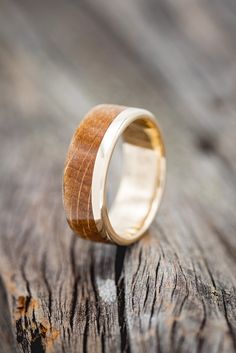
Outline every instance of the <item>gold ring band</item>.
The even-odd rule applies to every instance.
[[[148,110],[105,104],[94,107],[85,117],[73,135],[69,148],[64,170],[63,187],[63,201],[67,220],[72,230],[83,238],[95,241],[125,245],[133,243],[143,235],[150,225],[160,204],[164,188],[166,173],[166,160],[163,139],[155,118]],[[123,164],[121,181],[114,201],[109,208],[107,199],[108,195],[107,182],[110,163],[116,146],[119,139],[122,139]]]

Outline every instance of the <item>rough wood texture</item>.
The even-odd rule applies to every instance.
[[[175,352],[236,352],[236,190],[235,186],[236,164],[235,136],[236,132],[236,41],[236,2],[232,0],[201,1],[169,0],[59,1],[1,0],[0,5],[0,181],[1,195],[0,210],[1,226],[0,249],[0,340],[1,352]],[[158,116],[166,138],[168,161],[168,181],[164,204],[148,235],[135,245],[126,249],[109,245],[95,244],[73,237],[64,217],[61,195],[61,182],[64,160],[70,138],[81,117],[94,105],[105,101],[147,108]]]

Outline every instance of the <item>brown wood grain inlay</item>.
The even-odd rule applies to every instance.
[[[63,184],[64,200],[64,206],[68,223],[74,232],[78,234],[83,238],[101,242],[108,242],[98,231],[93,216],[91,198],[91,190],[94,165],[98,149],[106,131],[111,123],[116,117],[126,107],[106,104],[94,107],[85,117],[73,135],[69,148],[65,164]]]

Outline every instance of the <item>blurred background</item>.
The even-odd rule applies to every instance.
[[[29,185],[24,180],[29,172],[30,185],[44,175],[46,184],[49,175],[54,176],[55,185],[59,188],[58,178],[61,172],[67,148],[72,132],[86,112],[94,105],[100,103],[113,103],[147,108],[157,116],[165,135],[168,156],[170,197],[182,202],[184,195],[217,210],[232,221],[234,215],[236,158],[235,138],[236,128],[235,108],[236,104],[236,4],[231,0],[220,1],[174,0],[119,0],[115,1],[95,0],[43,1],[17,0],[0,0],[0,74],[1,174],[2,182],[11,180],[11,193],[15,184]]]
[[[236,78],[236,39],[236,6],[232,0],[221,1],[171,0],[160,1],[154,0],[124,1],[86,0],[54,1],[0,0],[0,58],[1,78],[0,82],[1,136],[1,153],[10,156],[13,162],[10,168],[17,172],[25,169],[33,155],[32,150],[39,153],[55,154],[47,158],[61,159],[72,132],[86,111],[96,103],[107,102],[144,107],[157,114],[165,134],[171,166],[176,177],[179,172],[188,184],[197,188],[213,187],[209,177],[198,181],[199,186],[195,185],[195,180],[188,179],[193,163],[197,179],[203,174],[198,171],[207,169],[204,157],[200,158],[201,152],[208,155],[217,152],[217,156],[229,167],[235,171],[236,151],[234,147],[235,130]]]

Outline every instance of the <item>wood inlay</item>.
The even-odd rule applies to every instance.
[[[65,165],[63,183],[64,206],[68,223],[75,233],[79,234],[83,238],[101,242],[108,242],[97,229],[93,216],[91,198],[91,191],[93,171],[95,161],[98,149],[103,138],[107,130],[111,123],[116,117],[125,107],[121,106],[104,104],[95,107],[89,112],[76,130],[71,140]]]

